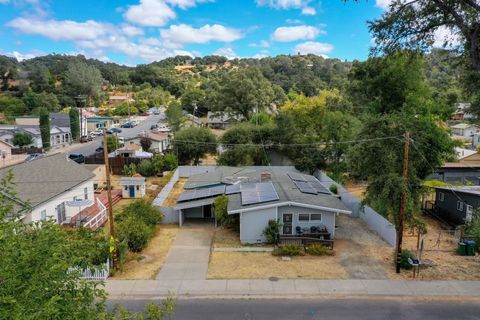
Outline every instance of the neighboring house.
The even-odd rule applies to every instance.
[[[11,159],[12,153],[12,148],[14,148],[15,147],[11,144],[7,142],[0,140],[0,161],[8,161]]]
[[[480,164],[476,163],[462,162],[446,162],[442,167],[437,169],[436,172],[429,176],[428,179],[434,179],[453,184],[469,184],[480,185]]]
[[[452,120],[461,120],[459,121],[468,120],[474,120],[478,118],[473,114],[468,112],[471,105],[470,103],[457,103],[456,105],[456,109],[452,116]]]
[[[60,224],[69,223],[72,217],[76,215],[79,211],[79,207],[69,207],[66,202],[74,200],[94,200],[94,193],[93,182],[94,174],[73,161],[69,161],[65,154],[57,154],[17,164],[0,169],[0,177],[5,177],[11,170],[13,174],[14,187],[16,194],[16,200],[19,207],[24,206],[28,203],[30,209],[23,215],[22,219],[27,222],[34,221],[40,221],[51,218]]]
[[[108,128],[112,127],[114,123],[114,119],[111,117],[90,117],[86,119],[87,123],[87,128],[88,132],[90,132],[95,131],[99,129]]]
[[[243,116],[239,114],[228,112],[208,112],[207,117],[207,125],[209,128],[216,129],[226,129],[244,120]]]
[[[473,124],[462,123],[451,126],[451,127],[453,135],[459,136],[470,139],[475,135],[473,134],[480,132],[480,127]]]
[[[94,183],[93,185],[95,190],[102,188],[106,185],[106,168],[104,164],[83,164],[83,167],[88,170],[89,170],[95,175],[94,179]]]
[[[32,137],[33,143],[26,147],[31,147],[42,148],[42,141],[41,134],[39,126],[31,125],[15,125],[1,126],[0,124],[1,139],[11,144],[15,133],[29,133]],[[52,126],[50,130],[50,143],[51,147],[62,146],[71,143],[72,139],[71,136],[70,127],[62,127]]]
[[[280,231],[280,235],[296,235],[298,231],[315,227],[328,230],[333,240],[335,232],[335,221],[337,214],[342,213],[350,214],[350,212],[340,200],[328,190],[328,186],[323,185],[313,176],[291,172],[281,167],[247,167],[243,168],[223,167],[217,167],[214,171],[202,174],[192,175],[184,186],[184,190],[177,200],[175,208],[179,216],[180,226],[187,219],[210,219],[214,218],[212,207],[216,196],[225,194],[229,197],[228,208],[228,215],[237,215],[240,222],[240,240],[245,243],[258,243],[266,240],[262,232],[271,220],[280,221],[282,227]]]
[[[480,154],[475,150],[466,149],[457,147],[455,147],[455,151],[457,160],[460,162],[477,162],[477,160],[480,164]]]
[[[109,98],[109,102],[107,102],[111,105],[119,104],[123,102],[127,102],[132,103],[136,101],[128,95],[116,95],[114,96],[110,96]]]
[[[125,147],[120,148],[109,154],[110,159],[111,158],[117,157],[128,158],[137,158],[150,159],[154,156],[153,155],[152,153],[142,151],[142,147],[139,145],[134,143],[130,143],[123,146]]]
[[[149,138],[151,140],[152,144],[150,148],[153,152],[158,153],[163,153],[167,151],[169,149],[170,145],[170,138],[168,133],[147,133],[147,134],[126,140],[126,144],[131,143],[137,144],[139,145],[142,138],[145,137]]]
[[[184,110],[184,115],[185,119],[184,124],[183,122],[182,127],[200,127],[204,125],[204,123],[202,119],[191,114],[185,111]]]
[[[143,177],[121,177],[120,185],[122,189],[122,197],[125,198],[141,198],[145,196],[146,192],[146,179]]]
[[[436,192],[435,197],[435,210],[439,216],[448,221],[455,224],[463,224],[471,219],[474,210],[480,207],[480,186],[450,186],[448,187],[435,187]]]

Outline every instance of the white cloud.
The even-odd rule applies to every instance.
[[[297,19],[286,19],[286,23],[291,24],[303,24],[304,22],[304,21]]]
[[[376,6],[384,10],[386,10],[390,7],[388,6],[394,1],[392,0],[376,0]]]
[[[17,51],[12,51],[14,52],[9,52],[5,54],[8,56],[10,56],[15,58],[19,61],[27,60],[30,59],[43,55],[43,53],[38,51],[36,51],[28,53],[21,53]]]
[[[179,47],[185,44],[204,44],[212,41],[225,42],[232,42],[243,37],[242,33],[235,29],[225,27],[217,24],[211,25],[205,25],[199,28],[194,28],[191,26],[184,24],[178,25],[171,25],[169,29],[160,30],[160,34],[166,45],[170,45],[172,47]]]
[[[169,21],[176,18],[175,12],[162,0],[140,0],[140,4],[136,5],[129,6],[127,10],[124,15],[125,19],[130,22],[145,26],[164,26]]]
[[[69,20],[35,20],[23,18],[17,18],[7,23],[7,25],[27,34],[35,34],[44,36],[54,40],[70,40],[95,39],[101,36],[108,34],[109,32],[113,32],[113,26],[103,23],[101,23],[91,20],[84,22],[77,22]]]
[[[268,42],[269,41],[263,40],[258,43],[250,43],[249,46],[252,47],[259,47],[266,48],[270,47],[270,43]]]
[[[134,26],[128,25],[124,25],[122,28],[123,33],[127,36],[129,37],[133,37],[142,35],[144,34],[144,30],[140,28]]]
[[[295,53],[306,54],[314,54],[322,56],[327,57],[326,53],[327,54],[333,51],[334,47],[333,45],[326,43],[314,42],[311,41],[303,43],[297,45],[294,49]]]
[[[456,33],[455,33],[450,29],[444,26],[440,26],[434,33],[434,40],[433,47],[438,48],[444,47],[445,43],[447,48],[450,48],[458,46],[461,44],[461,41]]]
[[[198,3],[212,2],[215,0],[166,0],[164,1],[174,6],[177,6],[182,9],[186,9],[190,7],[193,7]]]
[[[220,48],[213,53],[213,55],[216,55],[223,56],[230,60],[233,59],[238,58],[238,56],[232,48]]]
[[[325,32],[313,26],[301,25],[302,26],[281,27],[277,28],[274,32],[272,36],[272,41],[283,42],[289,42],[299,40],[313,39],[317,37],[317,36],[321,34],[325,34]]]
[[[316,15],[316,9],[312,7],[308,7],[309,6],[302,8],[301,14],[302,13],[304,15]]]

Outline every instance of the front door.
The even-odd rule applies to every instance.
[[[293,214],[291,213],[284,213],[283,216],[282,223],[283,221],[283,234],[286,235],[290,235],[293,233],[292,222],[293,218]]]
[[[210,205],[206,205],[205,207],[204,205],[203,213],[203,217],[206,218],[212,218],[212,206]]]
[[[132,198],[136,197],[135,196],[135,186],[129,186],[129,196]]]

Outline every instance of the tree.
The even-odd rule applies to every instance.
[[[45,150],[48,150],[50,147],[50,118],[49,111],[45,108],[40,108],[39,113],[39,117],[40,129],[42,141],[42,145]]]
[[[19,133],[15,133],[12,140],[13,145],[21,147],[27,146],[33,143],[33,139],[31,135],[29,133],[17,132]]]
[[[11,117],[19,116],[24,115],[27,113],[27,109],[23,101],[20,99],[6,95],[0,95],[0,112],[4,112],[6,116]]]
[[[72,139],[78,141],[80,138],[80,117],[79,110],[76,108],[71,107],[69,111],[70,127],[71,131]]]
[[[139,112],[138,108],[132,105],[131,105],[127,102],[122,102],[116,106],[113,112],[113,115],[120,116],[134,115],[139,114]]]
[[[147,152],[149,151],[152,144],[152,140],[150,138],[146,137],[142,137],[140,140],[141,148],[142,146],[143,151]]]
[[[192,161],[194,164],[198,164],[201,157],[209,153],[215,153],[216,151],[217,144],[215,135],[207,128],[201,127],[192,127],[183,129],[176,133],[173,143],[174,150],[177,151],[179,161],[182,163],[188,163]]]
[[[206,103],[206,95],[205,91],[199,88],[195,87],[191,87],[186,90],[183,94],[181,100],[181,105],[182,109],[196,116],[203,116],[207,114],[208,110]]]
[[[185,120],[182,110],[178,102],[174,101],[173,101],[166,110],[165,113],[167,121],[172,130],[176,132],[176,131],[180,130],[181,126]]]
[[[118,149],[119,148],[119,144],[118,139],[116,135],[111,135],[107,136],[107,149],[108,153],[110,153]]]
[[[48,68],[42,63],[31,63],[28,68],[29,74],[28,72],[28,77],[31,82],[30,86],[34,92],[41,92],[46,91],[51,92],[54,87],[54,81]]]
[[[29,112],[37,113],[40,108],[47,108],[51,112],[56,112],[60,110],[60,105],[58,100],[55,94],[43,92],[39,93],[31,92],[33,91],[28,91],[23,95],[22,100],[27,108]]]
[[[68,89],[70,96],[74,97],[80,95],[84,95],[90,98],[98,98],[100,94],[100,85],[102,81],[102,76],[99,70],[94,66],[89,65],[84,62],[80,61],[76,61],[68,64],[68,69],[65,75],[65,84]]]

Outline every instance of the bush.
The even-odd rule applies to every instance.
[[[145,177],[149,177],[154,175],[155,174],[154,169],[154,167],[151,161],[149,160],[142,160],[138,166],[137,168],[137,172],[143,176]]]
[[[334,255],[334,251],[329,248],[323,245],[319,244],[312,244],[307,247],[306,251],[308,254],[320,256],[327,255],[332,256],[330,255]]]
[[[294,244],[289,244],[291,245],[285,245],[274,249],[272,253],[275,256],[295,256],[304,255],[304,250],[302,246]]]
[[[278,242],[279,232],[282,225],[281,225],[279,221],[274,220],[270,220],[265,228],[262,232],[262,234],[266,237],[267,243],[271,244],[275,244]]]
[[[137,173],[137,165],[136,167],[135,163],[131,163],[128,167],[128,165],[124,165],[123,170],[123,174],[130,177]]]
[[[410,257],[410,259],[414,259],[415,257],[413,253],[411,251],[407,250],[402,250],[400,263],[400,267],[403,269],[410,270],[412,269],[412,267],[408,260]]]
[[[335,194],[338,194],[338,190],[337,185],[333,184],[331,184],[329,188],[330,191]]]
[[[127,206],[123,209],[121,213],[116,216],[116,221],[126,221],[132,218],[138,220],[140,220],[150,227],[153,227],[161,223],[163,216],[160,210],[153,206],[151,203],[144,199],[138,199]]]
[[[139,252],[143,250],[146,246],[148,242],[153,235],[153,228],[149,226],[141,220],[134,217],[130,217],[118,224],[118,237],[120,241],[126,241],[129,249],[134,252]]]
[[[232,217],[228,215],[227,209],[228,203],[228,196],[224,195],[222,195],[215,198],[213,206],[214,213],[218,223],[221,225],[228,226],[226,227],[231,227],[233,223],[233,219]]]

